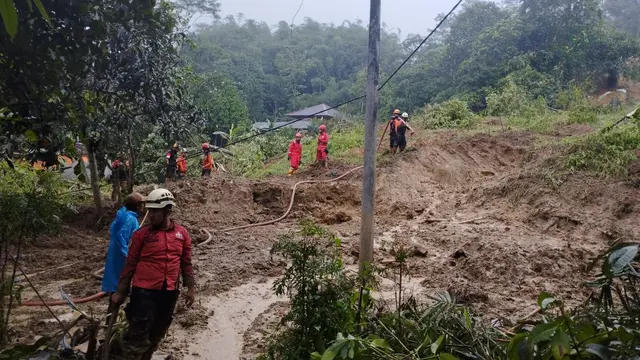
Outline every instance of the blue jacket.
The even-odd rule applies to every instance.
[[[124,267],[126,258],[128,253],[128,246],[132,235],[139,227],[139,225],[136,212],[130,211],[123,207],[118,210],[115,219],[110,227],[110,239],[102,285],[102,291],[111,293],[116,291],[120,275]]]

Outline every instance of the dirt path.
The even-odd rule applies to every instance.
[[[205,360],[232,359],[239,359],[243,350],[243,337],[245,333],[249,329],[256,318],[279,300],[271,290],[275,279],[263,279],[259,281],[254,281],[234,288],[216,296],[201,299],[200,301],[206,310],[211,314],[206,328],[195,332],[178,329],[172,331],[169,340],[172,348],[179,347],[188,349],[185,355]],[[169,353],[165,351],[155,355],[154,359],[164,359]]]

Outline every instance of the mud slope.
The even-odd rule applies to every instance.
[[[591,275],[583,272],[584,265],[611,242],[603,233],[636,234],[639,230],[635,206],[640,198],[640,192],[622,183],[613,184],[576,175],[555,189],[545,178],[542,162],[551,154],[547,149],[533,147],[533,136],[527,133],[509,133],[496,136],[480,135],[459,139],[452,134],[419,144],[419,151],[403,155],[391,170],[381,175],[378,185],[379,213],[383,215],[379,221],[383,249],[377,254],[379,258],[389,255],[384,252],[396,241],[421,250],[414,253],[423,255],[410,259],[411,269],[415,276],[425,277],[424,286],[435,289],[447,289],[460,295],[462,300],[475,304],[480,308],[502,316],[520,316],[534,308],[537,295],[542,291],[550,291],[571,302],[582,300],[588,291],[580,285]]]
[[[549,181],[542,164],[553,154],[551,149],[534,145],[534,135],[527,133],[510,133],[494,136],[480,134],[462,138],[453,133],[441,133],[427,140],[419,140],[412,150],[400,155],[382,157],[377,182],[376,233],[375,256],[378,261],[391,259],[394,247],[404,245],[410,250],[409,271],[423,286],[422,294],[448,289],[489,316],[517,318],[533,310],[538,292],[548,291],[563,297],[569,304],[581,300],[588,291],[580,285],[591,275],[582,271],[585,264],[615,238],[633,237],[639,233],[637,206],[640,191],[625,184],[574,176],[562,183]],[[194,250],[194,265],[198,276],[199,302],[192,310],[179,309],[169,337],[163,346],[163,353],[180,353],[187,358],[194,356],[185,344],[186,340],[198,338],[200,359],[216,359],[215,354],[208,354],[207,337],[228,345],[219,351],[235,356],[244,350],[244,359],[260,351],[260,344],[252,344],[265,336],[265,325],[274,321],[273,306],[279,314],[286,308],[281,299],[269,297],[267,284],[280,274],[285,264],[268,253],[279,235],[295,230],[298,219],[311,218],[341,236],[346,264],[355,263],[359,251],[361,175],[357,173],[339,182],[302,186],[297,194],[291,216],[280,224],[231,232],[219,231],[227,227],[255,223],[279,217],[289,204],[291,187],[295,181],[309,178],[326,180],[346,172],[351,167],[338,164],[327,170],[315,169],[292,178],[274,177],[264,181],[250,181],[219,174],[210,181],[188,180],[168,185],[179,200],[175,218],[188,228],[196,244],[208,238],[203,229],[210,229],[212,242]],[[51,239],[42,239],[25,250],[23,257],[28,274],[72,262],[74,266],[33,276],[34,281],[46,298],[57,298],[60,285],[73,296],[86,296],[99,291],[99,282],[90,278],[90,272],[103,266],[109,233],[106,227],[97,233],[92,230],[93,212],[86,208],[64,225],[62,236]],[[56,328],[43,308],[18,308],[15,319],[18,338],[49,333]],[[59,315],[68,316],[69,309],[55,308]],[[26,290],[22,298],[29,300],[36,296]],[[258,289],[255,298],[250,296],[252,289]],[[105,304],[99,303],[96,310],[102,311]],[[152,187],[139,189],[147,193]],[[112,206],[108,218],[116,209]]]

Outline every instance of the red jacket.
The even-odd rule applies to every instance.
[[[150,290],[162,290],[166,281],[166,290],[177,290],[179,273],[182,272],[184,286],[194,286],[195,282],[191,260],[191,239],[186,229],[172,221],[167,230],[153,230],[150,226],[146,226],[134,232],[125,265],[120,277],[120,288],[128,288],[130,282],[132,286]]]
[[[325,132],[318,136],[317,149],[322,151],[326,149],[328,145],[329,139],[329,137],[327,133]]]
[[[295,157],[300,158],[302,155],[302,144],[295,141],[295,140],[290,143],[290,144],[288,152],[288,156],[291,158]]]

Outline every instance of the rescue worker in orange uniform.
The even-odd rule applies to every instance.
[[[177,174],[178,178],[182,178],[186,177],[187,171],[187,153],[186,149],[183,149],[180,156],[177,161]]]
[[[392,154],[396,152],[398,147],[398,135],[396,126],[397,124],[397,120],[400,120],[400,110],[398,109],[393,110],[393,115],[388,125],[389,130],[390,146],[390,151]]]
[[[201,176],[207,178],[211,176],[212,171],[214,167],[214,160],[212,155],[210,152],[210,147],[209,143],[203,143],[202,145],[202,149],[203,153],[201,162],[202,166],[202,172]]]
[[[288,173],[288,176],[292,176],[298,169],[300,165],[302,157],[302,147],[301,140],[302,136],[300,133],[296,133],[295,138],[289,145],[288,155],[288,159],[290,163],[291,168]]]
[[[320,133],[318,137],[317,144],[316,161],[323,167],[327,167],[329,137],[326,131],[326,125],[319,125],[319,131]]]

